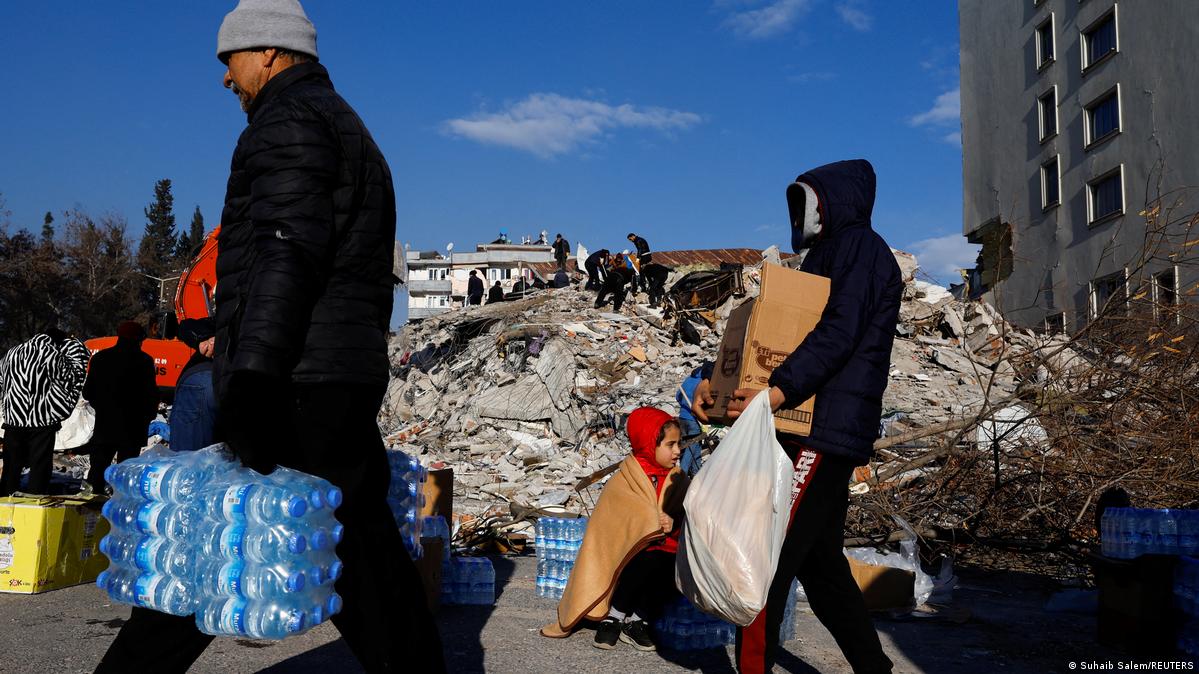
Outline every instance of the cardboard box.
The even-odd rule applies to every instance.
[[[778,265],[766,264],[762,267],[760,295],[744,303],[732,312],[727,322],[711,381],[711,393],[715,402],[709,418],[721,423],[732,423],[726,412],[734,390],[741,388],[767,389],[770,375],[802,342],[818,322],[828,299],[830,281],[826,278],[793,270]],[[793,409],[775,412],[775,426],[778,431],[803,436],[810,435],[815,396]]]
[[[99,541],[109,530],[108,522],[100,516],[100,507],[106,499],[100,496],[86,497],[10,497],[0,499],[0,592],[32,594],[93,581],[110,563],[99,551]]]
[[[454,478],[452,468],[430,469],[423,490],[425,497],[425,503],[419,512],[420,517],[437,516],[443,516],[448,524],[452,527]]]
[[[431,613],[435,614],[439,611],[441,591],[443,550],[444,541],[439,537],[422,537],[421,542],[423,554],[420,560],[416,561],[416,566],[421,577],[426,596],[427,605]]]
[[[1099,555],[1091,555],[1091,561],[1096,585],[1099,591],[1099,606],[1097,620],[1098,644],[1140,656],[1167,658],[1174,652],[1176,635],[1186,619],[1176,606],[1173,584],[1178,557],[1162,555],[1144,555],[1131,560],[1112,559]]]
[[[914,572],[896,568],[872,565],[847,556],[852,574],[860,589],[868,609],[878,610],[910,607],[914,601]]]

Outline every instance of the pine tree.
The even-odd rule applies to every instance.
[[[42,231],[42,238],[43,242],[52,242],[55,235],[55,231],[52,225],[54,219],[51,212],[47,211],[44,217],[44,221]]]
[[[195,209],[189,231],[180,234],[178,243],[176,247],[175,255],[181,266],[185,265],[190,261],[195,247],[204,242],[204,221],[198,204]]]
[[[172,282],[160,280],[178,275],[175,254],[177,243],[170,179],[161,179],[155,183],[154,199],[144,211],[147,221],[138,250],[137,261],[139,271],[145,278],[142,284],[142,300],[144,308],[149,311],[158,310],[160,298],[172,296],[174,288]]]

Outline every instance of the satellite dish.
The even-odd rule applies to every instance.
[[[448,251],[452,251],[455,245],[451,242],[446,245],[446,250]]]

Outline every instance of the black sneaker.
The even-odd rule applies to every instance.
[[[613,649],[618,641],[621,637],[621,624],[613,618],[609,618],[603,619],[598,628],[594,639],[593,646],[600,649],[609,650]]]
[[[638,650],[643,651],[655,651],[656,647],[649,635],[649,625],[643,620],[637,620],[625,623],[620,635],[620,640],[631,645]]]

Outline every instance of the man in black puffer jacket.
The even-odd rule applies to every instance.
[[[358,116],[335,91],[325,68],[317,63],[316,32],[297,0],[242,0],[221,24],[217,55],[228,68],[224,84],[240,98],[249,122],[234,151],[219,240],[214,379],[218,399],[217,438],[226,442],[246,466],[267,474],[278,464],[325,478],[343,490],[343,502],[336,512],[345,532],[336,550],[345,568],[335,587],[345,604],[332,620],[365,671],[445,671],[440,641],[416,567],[405,549],[386,499],[391,471],[375,419],[390,375],[385,345],[396,279],[392,274],[396,210],[389,165]],[[185,671],[213,638],[198,632],[191,617],[173,617],[136,609],[100,665],[100,671]]]
[[[796,467],[791,522],[777,566],[767,605],[752,624],[738,630],[736,650],[739,670],[744,674],[772,671],[787,594],[793,577],[802,582],[814,613],[835,638],[856,674],[891,671],[892,662],[885,656],[841,547],[848,502],[848,484],[855,466],[867,464],[873,452],[902,292],[901,272],[887,243],[870,227],[876,180],[872,166],[865,160],[849,160],[818,167],[800,176],[786,191],[795,250],[809,249],[801,270],[830,278],[830,295],[819,322],[795,351],[770,376],[770,402],[774,409],[795,407],[813,395],[817,396],[810,437],[780,435],[780,440]],[[693,411],[702,422],[708,420],[704,408],[710,405],[710,363],[694,396]],[[729,415],[734,417],[758,391],[743,389],[735,392]]]

